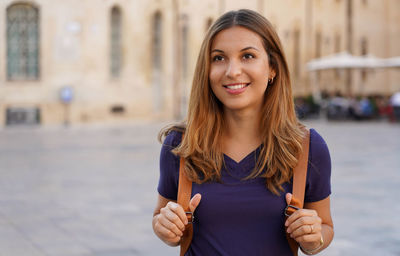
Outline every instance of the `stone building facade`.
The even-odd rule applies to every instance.
[[[226,11],[241,8],[257,10],[268,18],[275,26],[282,40],[292,76],[295,95],[308,95],[312,88],[306,64],[309,60],[346,50],[356,55],[372,54],[382,58],[400,55],[400,0],[239,0],[155,0],[151,1],[139,0],[24,0],[0,0],[0,127],[8,124],[27,123],[53,124],[98,122],[135,119],[179,118],[184,115],[197,56],[203,37],[210,24]],[[350,72],[344,71],[320,71],[317,75],[319,89],[331,92],[340,91],[353,94],[378,94],[388,95],[400,89],[400,72],[396,70],[355,70]]]

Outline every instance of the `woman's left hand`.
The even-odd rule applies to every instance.
[[[312,250],[316,248],[321,245],[322,229],[322,220],[318,215],[317,211],[308,209],[300,209],[296,211],[286,220],[285,225],[287,227],[287,231],[293,239],[295,239],[301,246],[303,248],[307,250]],[[289,192],[286,196],[286,200],[289,204],[292,196]]]

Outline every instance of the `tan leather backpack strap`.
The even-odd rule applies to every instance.
[[[293,196],[294,198],[299,200],[300,206],[300,208],[303,208],[304,203],[305,189],[307,172],[308,164],[309,149],[310,139],[309,131],[307,129],[305,138],[303,139],[302,146],[302,152],[300,155],[299,161],[297,165],[294,170],[293,179]]]
[[[185,163],[184,158],[180,157],[179,177],[178,192],[177,201],[183,208],[188,218],[188,223],[185,227],[181,240],[180,245],[180,255],[183,256],[186,252],[190,246],[193,236],[193,227],[192,223],[193,219],[193,213],[190,212],[189,206],[190,198],[191,200],[192,183],[187,177],[185,173]]]
[[[306,135],[302,143],[302,151],[299,158],[297,166],[293,169],[293,181],[292,198],[290,204],[286,207],[285,212],[286,218],[299,209],[303,208],[304,204],[305,189],[306,183],[307,172],[308,164],[309,146],[310,142],[310,134],[308,130],[306,130]],[[289,235],[286,231],[286,236],[294,256],[298,256],[298,250],[299,244],[293,239]]]

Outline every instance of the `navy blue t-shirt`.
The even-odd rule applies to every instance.
[[[192,196],[199,192],[202,196],[201,202],[194,213],[195,217],[193,239],[190,247],[186,255],[250,255],[254,256],[277,255],[283,256],[292,254],[285,235],[283,210],[286,206],[285,194],[292,191],[292,186],[288,183],[283,184],[284,191],[278,196],[267,190],[265,179],[261,177],[245,181],[241,180],[250,174],[254,169],[260,149],[259,147],[238,163],[226,155],[224,157],[226,167],[221,171],[222,183],[208,182],[201,184],[193,183]],[[308,169],[305,196],[305,202],[313,202],[322,200],[329,196],[331,192],[330,180],[331,170],[331,162],[328,148],[324,140],[315,130],[310,129],[310,145]],[[158,191],[161,196],[173,200],[177,199],[179,171],[179,158],[170,151],[180,143],[182,135],[177,132],[171,132],[166,138],[161,149],[160,162],[160,177],[158,187]]]

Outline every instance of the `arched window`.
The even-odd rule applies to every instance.
[[[322,35],[320,31],[317,31],[315,37],[315,56],[316,58],[320,58],[322,54]],[[316,77],[319,84],[320,82],[321,76],[321,72],[319,69],[316,73]]]
[[[368,42],[366,37],[362,37],[361,40],[360,45],[361,51],[361,55],[365,56],[366,55],[368,54]],[[363,82],[365,82],[367,80],[367,76],[368,74],[366,69],[362,69],[361,72],[361,77]]]
[[[162,20],[161,13],[157,11],[154,15],[153,20],[153,45],[152,43],[153,50],[152,48],[153,56],[153,68],[159,72],[161,70],[161,66],[162,58],[161,59],[162,51]]]
[[[341,35],[338,33],[336,33],[334,37],[334,53],[339,53],[341,50]],[[340,73],[339,69],[335,69],[335,76],[337,79],[340,78]]]
[[[336,33],[334,39],[334,53],[339,53],[341,50],[341,35],[338,33]]]
[[[293,65],[295,79],[300,77],[300,31],[297,27],[293,32]]]
[[[316,34],[315,39],[315,56],[316,58],[320,58],[322,53],[322,35],[320,31],[319,30]]]
[[[117,79],[120,75],[122,64],[122,17],[121,13],[120,8],[114,6],[111,10],[111,31],[110,58],[111,62],[110,63],[110,68],[111,76]]]
[[[184,81],[187,77],[188,73],[188,32],[189,34],[188,27],[188,17],[187,15],[183,15],[181,18],[181,66],[182,73],[181,74]]]
[[[6,21],[7,30],[6,34],[7,48],[7,80],[35,80],[39,78],[39,9],[29,4],[21,3],[11,5],[7,9],[7,16]]]
[[[152,42],[151,46],[152,66],[152,85],[154,92],[154,108],[155,112],[159,112],[163,109],[164,93],[162,82],[162,43],[163,45],[162,38],[162,14],[158,11],[152,16]]]
[[[180,55],[181,61],[180,60],[181,68],[180,66],[181,74],[180,81],[181,95],[180,116],[184,116],[187,110],[188,102],[188,87],[189,89],[188,82],[189,60],[189,16],[183,13],[180,18],[180,33],[181,47],[180,51],[181,51]]]
[[[213,19],[210,17],[206,20],[206,24],[205,31],[207,32],[209,28],[210,28],[213,23]]]

